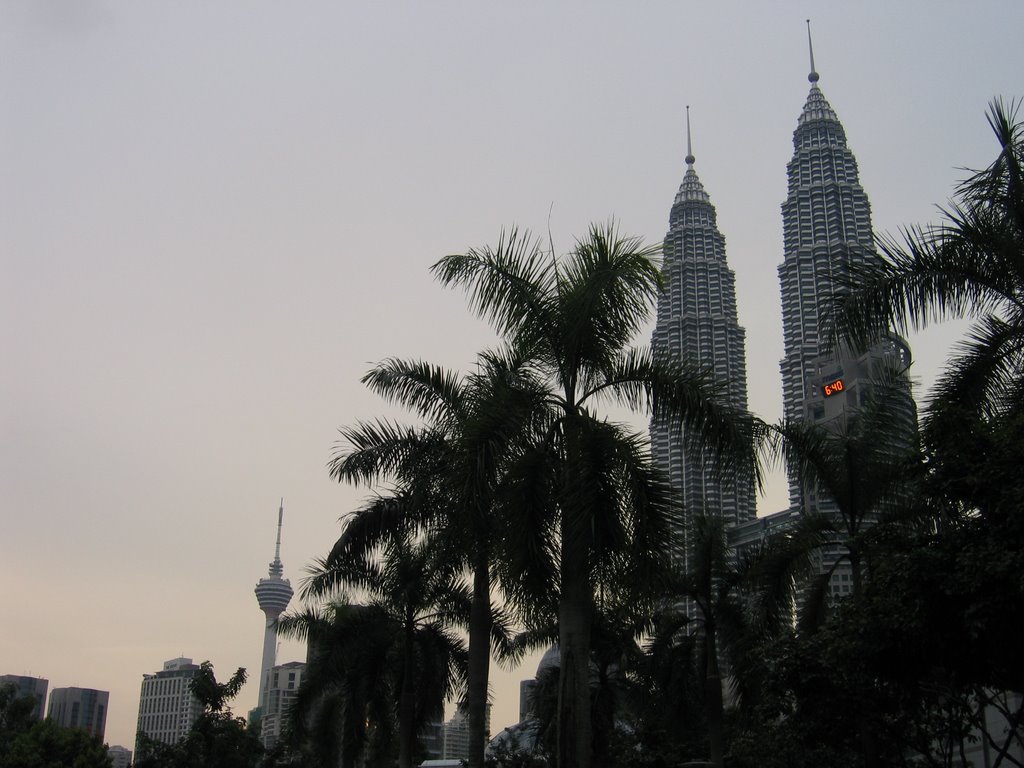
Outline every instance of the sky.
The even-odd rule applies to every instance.
[[[781,328],[777,267],[782,259],[781,216],[794,128],[809,88],[805,18],[812,17],[818,83],[844,124],[880,232],[934,220],[965,170],[989,164],[997,147],[983,116],[990,98],[1022,96],[1024,5],[1015,0],[828,3],[643,2],[410,3],[0,0],[0,470],[0,673],[45,676],[51,684],[110,690],[107,742],[133,746],[141,677],[178,655],[212,661],[219,676],[245,666],[252,676],[234,706],[242,714],[255,704],[263,627],[252,589],[273,556],[278,503],[285,498],[282,561],[294,585],[339,535],[340,522],[369,492],[331,482],[325,467],[344,424],[395,412],[362,387],[358,379],[373,363],[396,355],[466,369],[495,336],[467,310],[464,296],[435,284],[427,268],[441,256],[494,242],[506,226],[530,227],[564,253],[589,224],[615,218],[623,232],[660,243],[685,166],[685,105],[691,105],[695,166],[716,207],[736,282],[741,326],[746,327],[750,408],[768,421],[781,416]],[[963,326],[945,323],[911,338],[923,398]],[[534,675],[533,658],[519,670],[495,672],[492,733],[518,719],[518,680]],[[776,472],[759,502],[759,515],[785,507],[785,480]],[[303,647],[283,642],[278,661],[302,659]]]

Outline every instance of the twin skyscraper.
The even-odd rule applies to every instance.
[[[865,353],[827,347],[823,314],[839,282],[857,265],[875,257],[870,207],[840,121],[820,89],[808,32],[811,86],[794,134],[794,154],[788,165],[788,194],[782,205],[784,256],[779,272],[785,353],[780,365],[785,420],[828,424],[863,405],[881,368],[905,370],[911,361],[908,344],[892,333]],[[734,274],[727,264],[724,238],[718,228],[715,209],[694,168],[688,109],[686,172],[672,206],[663,251],[666,288],[659,301],[652,346],[656,352],[698,365],[720,386],[721,399],[736,410],[747,411],[747,389],[744,329],[738,324]],[[650,428],[655,461],[681,494],[685,513],[704,512],[721,516],[728,527],[742,526],[756,518],[753,484],[717,480],[703,456],[688,448],[680,425],[655,422]],[[791,476],[789,515],[810,511],[828,512],[828,499],[818,499]],[[685,557],[687,532],[681,520],[674,536],[674,550]]]

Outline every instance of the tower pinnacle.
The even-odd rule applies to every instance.
[[[808,41],[810,64],[810,72],[808,76],[808,82],[815,83],[819,80],[819,76],[815,69],[813,53],[813,49],[810,26],[810,19],[806,19],[807,27]]]
[[[691,144],[691,131],[690,126],[689,105],[686,105],[687,142],[687,155],[685,158],[685,162],[687,166],[692,167],[695,161],[695,157],[693,156]]]

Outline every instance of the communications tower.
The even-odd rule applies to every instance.
[[[260,678],[259,697],[256,708],[263,712],[266,703],[265,697],[269,684],[270,672],[276,662],[277,632],[275,622],[286,609],[293,594],[293,590],[288,579],[283,578],[283,567],[280,557],[281,531],[283,519],[283,498],[279,510],[277,534],[274,560],[269,564],[268,576],[259,580],[255,588],[255,592],[260,608],[265,614],[266,620]]]

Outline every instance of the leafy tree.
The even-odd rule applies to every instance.
[[[10,740],[5,751],[0,754],[0,764],[7,768],[109,768],[112,764],[107,748],[99,737],[77,728],[62,728],[49,718],[41,721],[34,721],[30,727]]]
[[[371,739],[370,728],[385,734],[396,723],[399,768],[412,768],[417,746],[417,735],[425,723],[442,715],[444,702],[465,679],[466,655],[464,643],[451,628],[464,625],[469,614],[469,591],[458,581],[458,561],[430,540],[418,539],[406,530],[382,538],[379,547],[358,557],[337,547],[315,566],[303,589],[304,597],[333,597],[336,602],[325,611],[309,610],[281,618],[278,629],[286,635],[308,640],[312,646],[310,666],[303,681],[293,718],[301,730],[303,711],[311,711],[315,722],[323,723],[322,733],[332,725],[341,729],[340,744],[331,748],[345,760],[356,760],[368,743],[381,744],[386,739]],[[361,591],[367,603],[354,606],[341,590],[345,587]],[[334,711],[341,722],[323,721],[322,713]],[[316,746],[321,754],[332,751]]]
[[[562,261],[543,253],[536,241],[515,231],[501,238],[497,246],[446,257],[432,267],[442,284],[466,288],[472,308],[493,323],[517,357],[528,360],[545,384],[549,429],[533,450],[526,453],[508,475],[521,523],[514,531],[517,558],[506,564],[512,599],[526,609],[534,595],[551,592],[557,578],[559,642],[561,661],[558,730],[558,763],[561,768],[590,768],[592,744],[589,681],[590,650],[596,570],[615,553],[631,551],[631,566],[638,571],[660,568],[672,495],[651,469],[644,439],[596,415],[598,401],[650,408],[657,417],[683,419],[695,444],[702,443],[713,452],[749,457],[750,435],[733,412],[716,405],[702,377],[680,364],[655,360],[649,352],[628,346],[642,327],[661,286],[661,276],[651,250],[635,239],[621,238],[612,225],[593,228]],[[744,470],[752,461],[737,460],[736,467]]]
[[[30,696],[20,696],[16,685],[0,685],[0,765],[11,768],[108,768],[111,764],[106,747],[100,738],[80,729],[62,728],[50,719],[39,721],[34,716],[35,699]]]
[[[7,744],[19,735],[29,730],[35,720],[34,713],[35,701],[34,697],[26,696],[20,696],[18,688],[12,684],[0,685],[0,755],[4,754]]]

